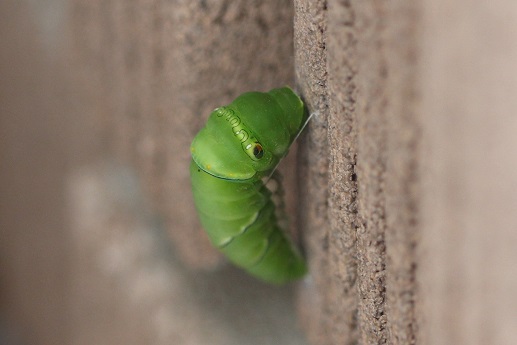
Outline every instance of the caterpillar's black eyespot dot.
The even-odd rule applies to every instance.
[[[253,149],[253,156],[254,154],[255,158],[260,159],[263,157],[264,153],[262,146],[260,144],[256,144]]]

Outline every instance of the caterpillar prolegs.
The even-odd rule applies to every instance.
[[[275,206],[271,198],[271,193],[261,180],[271,174],[302,128],[305,120],[305,111],[303,102],[288,86],[266,92],[245,92],[228,105],[213,110],[206,124],[195,137],[191,146],[192,159],[190,167],[190,173],[195,204],[202,224],[212,243],[236,265],[241,267],[254,276],[270,283],[281,284],[302,277],[307,271],[304,259],[279,225],[275,213]]]

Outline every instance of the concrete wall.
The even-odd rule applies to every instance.
[[[516,255],[517,164],[512,154],[517,148],[517,97],[517,5],[510,1],[362,1],[330,0],[260,1],[54,0],[47,3],[7,1],[0,4],[2,53],[0,62],[1,136],[1,249],[0,331],[7,343],[58,344],[255,344],[511,344],[517,342]],[[264,90],[283,84],[293,85],[315,115],[283,168],[292,226],[307,255],[311,274],[300,282],[284,288],[271,288],[229,266],[210,246],[197,221],[191,200],[187,170],[190,141],[212,109],[251,89]]]

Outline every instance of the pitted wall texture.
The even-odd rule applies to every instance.
[[[415,238],[418,232],[417,165],[418,136],[420,124],[415,108],[416,41],[418,12],[415,4],[351,1],[295,1],[295,52],[297,77],[308,103],[319,113],[306,137],[305,156],[301,158],[305,173],[300,183],[307,185],[301,208],[307,219],[302,226],[312,267],[313,284],[305,287],[300,302],[311,341],[320,344],[346,343],[351,344],[414,343],[416,336],[415,303],[417,291],[415,280]],[[304,308],[311,297],[314,301],[310,312]]]

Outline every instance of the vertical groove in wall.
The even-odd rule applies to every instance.
[[[387,132],[386,106],[388,101],[386,91],[386,80],[388,71],[385,59],[385,42],[380,37],[386,25],[386,18],[382,2],[376,1],[353,2],[357,12],[357,37],[358,71],[356,82],[358,87],[357,116],[358,143],[357,164],[358,196],[358,230],[357,234],[358,266],[358,311],[361,342],[365,344],[387,344],[386,322],[387,318],[385,306],[386,290],[386,246],[385,242],[386,222],[386,176],[387,152],[386,148]]]
[[[358,298],[357,287],[357,251],[356,247],[357,209],[356,159],[357,153],[357,126],[356,109],[357,89],[355,83],[357,68],[355,13],[350,1],[329,1],[328,10],[327,46],[328,52],[327,67],[328,65],[329,113],[328,135],[330,151],[329,180],[329,209],[330,229],[328,254],[333,273],[329,277],[329,288],[332,292],[328,301],[333,323],[336,325],[329,336],[331,343],[354,344],[358,341],[359,333],[357,315]]]
[[[388,4],[377,1],[355,3],[358,15],[357,21],[358,41],[358,75],[356,79],[358,88],[357,116],[358,120],[358,151],[357,160],[360,227],[358,231],[359,301],[359,319],[363,343],[414,343],[416,334],[415,303],[417,289],[414,278],[416,266],[415,250],[418,215],[416,193],[419,178],[416,174],[416,156],[418,141],[419,126],[414,108],[416,87],[414,80],[416,73],[416,38],[417,33],[415,5],[396,2]]]
[[[329,226],[327,213],[328,189],[328,155],[327,122],[328,114],[326,57],[326,15],[327,1],[295,0],[294,40],[297,88],[311,113],[317,112],[309,124],[305,133],[300,137],[299,164],[299,190],[300,196],[298,218],[298,225],[304,240],[306,255],[309,259],[310,276],[306,279],[299,292],[300,313],[304,330],[312,344],[327,344],[327,334],[332,333],[331,329],[334,325],[326,309],[329,305],[327,290],[327,279],[331,273],[327,253],[329,237]]]
[[[417,82],[418,72],[417,67],[419,56],[418,46],[420,30],[418,3],[408,3],[404,1],[393,1],[386,9],[389,29],[382,34],[387,46],[385,57],[388,69],[395,72],[388,73],[386,85],[388,97],[388,103],[386,110],[388,136],[386,145],[388,159],[386,167],[386,243],[386,305],[389,340],[390,344],[414,344],[418,343],[417,328],[416,303],[418,303],[418,287],[416,283],[417,258],[416,251],[421,223],[420,216],[420,178],[418,174],[419,156],[419,149],[421,137],[421,123],[420,114],[417,110],[418,95]]]

